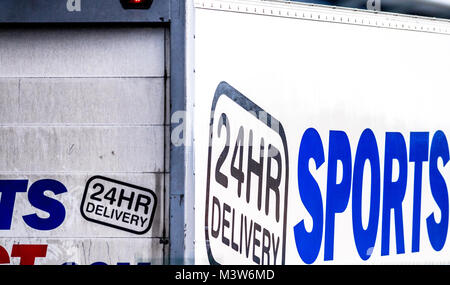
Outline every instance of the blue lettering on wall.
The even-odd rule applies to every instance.
[[[401,133],[393,133],[387,132],[385,139],[384,179],[382,221],[382,234],[381,255],[389,255],[389,240],[390,230],[391,210],[394,210],[395,231],[397,251],[397,254],[405,253],[404,244],[403,217],[402,212],[402,203],[406,192],[407,174],[407,153],[405,141]],[[398,160],[399,170],[397,181],[392,181],[393,171],[393,161]]]
[[[360,137],[356,152],[352,189],[352,213],[353,235],[358,253],[362,260],[366,260],[371,256],[373,247],[375,243],[376,239],[379,220],[380,200],[380,162],[376,139],[371,129],[365,129]],[[367,228],[364,229],[362,221],[362,191],[364,168],[366,161],[370,164],[370,175],[371,179],[369,220]]]
[[[36,208],[49,213],[49,217],[45,218],[39,217],[36,213],[23,216],[23,220],[28,226],[37,230],[51,230],[60,226],[63,222],[65,218],[65,209],[62,203],[45,195],[45,191],[50,191],[57,195],[67,192],[67,190],[63,184],[55,180],[48,179],[45,179],[34,182],[30,187],[28,193],[28,199],[31,205]],[[16,193],[27,192],[28,180],[0,180],[0,230],[10,230],[15,203]]]
[[[410,156],[409,161],[414,163],[414,181],[413,212],[412,235],[412,245],[411,252],[418,252],[420,248],[420,229],[421,207],[422,185],[422,175],[423,163],[428,160],[429,136],[429,132],[411,132],[410,137]]]
[[[0,191],[1,195],[0,204],[0,230],[9,230],[11,227],[12,217],[15,203],[16,193],[21,192],[26,192],[27,190],[28,180],[0,180]]]
[[[299,256],[306,263],[311,264],[317,259],[324,239],[324,260],[334,260],[334,247],[339,241],[335,241],[336,219],[337,214],[345,212],[351,199],[351,209],[354,243],[359,256],[363,260],[367,260],[371,257],[377,238],[379,223],[381,218],[381,256],[391,255],[393,251],[389,249],[390,244],[395,244],[396,254],[405,254],[405,239],[411,239],[411,253],[420,252],[421,207],[422,199],[423,171],[424,164],[429,163],[429,189],[438,209],[426,218],[426,228],[431,246],[436,251],[440,251],[444,246],[447,238],[449,218],[449,199],[447,185],[439,167],[445,166],[450,159],[449,148],[445,134],[441,131],[435,132],[430,143],[430,134],[426,132],[409,132],[409,151],[403,134],[399,132],[386,132],[384,143],[384,163],[382,168],[380,162],[380,153],[376,138],[371,128],[361,132],[353,161],[349,138],[344,131],[329,131],[328,154],[326,158],[322,140],[316,129],[310,128],[304,132],[301,140],[298,157],[298,188],[301,201],[312,219],[312,229],[307,231],[304,218],[292,228]],[[370,171],[370,204],[368,225],[363,227],[362,214],[362,196],[364,171]],[[322,193],[318,182],[312,175],[327,161],[327,173],[326,190],[324,190],[325,206],[322,200]],[[403,208],[403,201],[406,196],[409,164],[413,167],[410,172],[413,173],[412,186],[413,208],[408,209]],[[412,230],[405,231],[404,225],[404,218],[411,219]],[[395,236],[395,242],[391,243],[390,234],[393,229]],[[311,159],[315,164],[315,170],[309,167]],[[340,165],[343,171],[337,171]],[[368,163],[371,168],[364,168]],[[394,221],[391,227],[391,217]]]
[[[449,150],[447,140],[443,132],[438,130],[433,137],[431,145],[430,156],[429,176],[431,192],[433,197],[440,209],[440,222],[436,222],[435,214],[433,213],[426,219],[429,238],[431,244],[434,250],[439,251],[444,247],[448,229],[449,209],[448,193],[445,181],[438,169],[438,158],[443,159],[443,165],[445,166],[449,160]]]
[[[41,218],[36,214],[31,214],[22,217],[28,226],[38,230],[51,230],[56,228],[61,225],[65,218],[65,209],[62,203],[43,194],[46,190],[50,191],[57,195],[67,192],[65,186],[61,183],[55,180],[45,179],[36,182],[32,184],[28,192],[28,198],[31,205],[38,209],[48,212],[50,217],[46,218]]]
[[[319,186],[309,171],[309,163],[310,159],[314,160],[317,169],[325,162],[322,142],[318,133],[315,129],[311,128],[304,132],[300,147],[298,162],[298,185],[300,197],[302,201],[312,218],[313,224],[311,232],[306,231],[304,219],[294,227],[294,232],[295,240],[298,252],[303,261],[309,264],[313,263],[316,259],[320,250],[323,230],[323,204]]]
[[[333,260],[335,221],[335,214],[343,212],[346,208],[349,200],[351,185],[352,165],[350,145],[349,140],[345,132],[339,131],[330,131],[329,140],[328,171],[326,203],[325,228],[325,248],[324,250],[325,260]],[[342,180],[337,184],[337,169],[338,161],[342,162]]]

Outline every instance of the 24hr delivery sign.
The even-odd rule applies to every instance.
[[[241,263],[254,262],[259,264],[270,263],[284,264],[285,258],[285,240],[286,230],[288,166],[286,141],[282,127],[276,119],[272,117],[232,87],[223,81],[218,87],[214,98],[211,117],[212,121],[210,129],[210,146],[208,152],[208,165],[205,214],[205,233],[208,243],[208,257],[211,264],[223,263],[232,256]],[[234,113],[242,113],[245,119],[241,121]]]
[[[336,232],[342,232],[344,215],[354,242],[354,252],[363,262],[371,257],[378,241],[380,256],[421,252],[421,237],[437,252],[443,249],[447,238],[449,215],[449,199],[444,167],[450,159],[448,141],[443,131],[385,132],[380,142],[371,128],[364,129],[357,140],[356,148],[352,149],[349,136],[344,130],[330,130],[324,139],[316,128],[310,127],[303,132],[298,150],[297,167],[292,172],[297,181],[296,190],[289,193],[289,160],[286,139],[282,124],[276,119],[227,83],[222,81],[218,86],[213,100],[208,150],[204,222],[205,243],[209,264],[237,263],[242,264],[286,264],[286,235],[289,231],[294,240],[291,246],[305,264],[314,263],[323,250],[323,261],[334,261],[336,249],[349,241],[336,238]],[[302,207],[306,215],[294,225],[287,224],[287,215]],[[434,210],[428,213],[424,222],[422,217],[423,199],[429,193]],[[297,208],[290,208],[288,193],[301,201]],[[412,196],[412,207],[405,207],[405,198],[408,190]],[[429,191],[424,196],[423,189]]]
[[[450,48],[447,35],[348,25],[202,9],[196,11],[195,149],[195,215],[196,219],[195,252],[196,263],[217,264],[351,264],[450,263],[449,218],[450,153],[449,149],[450,127],[448,85],[450,58],[445,50]],[[438,48],[426,60],[419,56],[423,51],[423,41]]]

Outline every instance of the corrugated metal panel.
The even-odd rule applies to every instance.
[[[164,126],[48,126],[38,126],[34,127],[24,126],[5,126],[0,128],[0,171],[51,172],[138,172],[164,172]]]
[[[164,28],[143,28],[137,29],[123,28],[75,29],[61,29],[55,28],[38,31],[26,29],[14,29],[0,30],[1,51],[0,56],[0,77],[128,77],[132,76],[155,77],[164,77],[164,60],[151,60],[152,59],[164,59]]]
[[[0,239],[0,243],[8,253],[12,252],[14,245],[23,244],[47,245],[44,257],[35,257],[35,265],[57,264],[78,265],[102,264],[115,265],[119,263],[123,264],[138,265],[155,265],[164,264],[165,258],[161,249],[161,244],[159,239],[150,238],[146,239],[135,238],[130,240],[130,238],[99,239],[77,238],[57,239],[53,238],[31,238],[27,239]],[[10,257],[10,264],[17,265],[21,262],[21,257]],[[135,248],[145,249],[139,251]],[[132,248],[129,247],[132,243]]]
[[[36,264],[60,264],[66,262],[89,264],[96,262],[114,264],[118,262],[162,264],[167,259],[166,240],[168,236],[168,181],[169,129],[167,118],[168,91],[165,68],[168,64],[165,57],[167,34],[164,28],[44,28],[40,29],[0,29],[0,141],[0,192],[15,193],[12,200],[10,194],[0,196],[3,204],[8,204],[12,210],[11,221],[5,214],[0,219],[0,233],[4,238],[0,243],[11,255],[15,244],[43,244],[48,246],[46,258],[36,258]],[[19,189],[19,185],[7,180],[26,180],[26,185]],[[103,194],[94,195],[100,182],[105,188]],[[89,184],[93,176],[101,176],[94,185]],[[51,187],[55,183],[64,185],[58,191]],[[55,216],[63,217],[61,221],[51,222]],[[11,257],[11,264],[19,263],[18,259]],[[87,214],[98,218],[90,221]],[[49,228],[39,227],[46,222]],[[38,185],[45,188],[41,194]],[[62,204],[63,210],[57,208]]]
[[[0,97],[1,103],[9,111],[0,113],[0,124],[18,124],[35,125],[44,124],[67,125],[92,125],[113,124],[128,125],[132,124],[141,125],[164,125],[164,108],[153,108],[157,106],[164,106],[164,82],[164,78],[21,78],[8,79],[0,78],[0,92],[6,95]],[[122,103],[127,99],[127,104]]]

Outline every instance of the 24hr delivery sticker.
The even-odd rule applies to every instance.
[[[81,205],[81,213],[83,217],[89,221],[97,223],[137,234],[145,234],[151,227],[157,204],[157,198],[155,194],[152,190],[100,176],[94,176],[88,180],[86,186]]]
[[[205,234],[208,257],[211,264],[285,264],[285,249],[288,188],[288,150],[283,128],[281,123],[224,81],[217,87],[212,105],[211,113],[205,210]]]

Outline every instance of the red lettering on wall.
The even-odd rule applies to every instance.
[[[12,249],[11,256],[12,257],[20,257],[20,265],[34,265],[35,259],[37,257],[46,257],[47,249],[47,245],[31,245],[19,244],[15,244]]]
[[[10,262],[10,260],[8,252],[1,246],[0,247],[0,264],[9,264]]]

